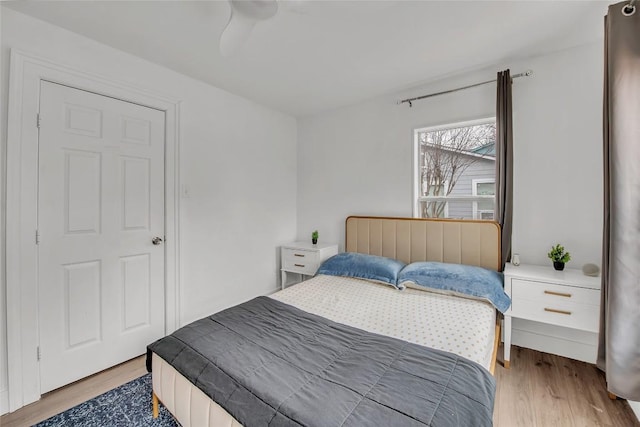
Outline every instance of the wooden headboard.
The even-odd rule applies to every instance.
[[[500,255],[501,247],[500,226],[496,222],[465,220],[373,217],[351,216],[346,219],[346,234],[345,251],[354,252],[395,258],[406,263],[421,261],[432,261],[472,265],[500,271],[501,267]]]

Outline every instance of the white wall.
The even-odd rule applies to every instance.
[[[78,35],[0,6],[1,14],[1,29],[2,91],[1,100],[0,187],[2,191],[0,218],[4,228],[5,199],[7,98],[9,61],[9,48],[15,48],[47,58],[59,63],[181,100],[180,181],[189,188],[190,197],[181,199],[181,323],[185,323],[259,295],[275,291],[278,279],[277,246],[296,237],[296,152],[297,126],[294,118],[244,99]],[[6,404],[6,340],[4,251],[0,255],[0,323],[0,404]]]
[[[499,69],[510,68],[513,74],[533,68],[534,76],[515,80],[513,88],[514,142],[514,217],[513,247],[523,263],[549,265],[546,254],[551,245],[560,242],[571,252],[573,260],[568,267],[580,268],[586,261],[600,264],[602,219],[602,153],[601,118],[602,86],[602,43],[597,43],[523,61],[498,65],[485,70],[458,76],[419,88],[299,120],[298,165],[298,238],[305,238],[315,229],[319,230],[322,240],[344,243],[344,218],[356,214],[410,216],[412,212],[412,132],[414,128],[451,123],[495,115],[495,85],[489,85],[415,102],[413,107],[394,103],[399,99],[452,88],[493,78]]]

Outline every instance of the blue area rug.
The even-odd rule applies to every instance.
[[[152,418],[152,389],[151,374],[147,374],[141,377],[76,406],[64,412],[54,416],[36,425],[38,427],[82,426],[91,427],[132,426],[177,427],[178,425],[163,405],[160,405],[160,416],[156,419]]]

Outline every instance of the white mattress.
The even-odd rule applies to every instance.
[[[412,289],[396,290],[389,286],[351,278],[320,275],[314,278],[273,294],[270,297],[316,315],[347,325],[371,332],[454,353],[478,363],[489,370],[491,365],[495,334],[496,310],[490,303],[482,301]]]

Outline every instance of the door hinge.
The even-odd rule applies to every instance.
[[[37,114],[36,125],[38,129],[41,127],[41,117],[39,113]]]
[[[37,346],[37,361],[40,361],[41,359],[41,353],[40,348],[41,347]]]
[[[40,241],[40,239],[39,230],[36,230],[35,233],[35,243],[38,245]]]

